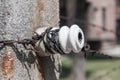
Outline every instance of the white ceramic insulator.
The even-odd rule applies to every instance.
[[[40,56],[49,56],[51,54],[48,52],[46,52],[45,46],[42,40],[40,42],[40,40],[34,45],[36,45],[35,49],[36,51],[39,55]],[[43,27],[36,29],[35,33],[36,32],[39,36],[40,35],[49,27]]]
[[[46,49],[44,44],[42,40],[41,41],[39,40],[36,44],[35,50],[36,50],[40,57],[41,56],[50,56],[52,54],[48,51],[46,50],[48,49]],[[40,35],[44,32],[45,32],[45,30],[49,27],[44,27],[36,29],[35,33],[36,32],[39,36]],[[55,27],[50,30],[60,29],[59,28],[59,27]],[[44,37],[44,41],[46,42],[46,34]],[[53,50],[52,49],[52,51],[53,51]]]
[[[79,53],[84,46],[85,39],[84,36],[82,29],[77,25],[73,25],[70,27],[69,38],[69,39],[72,51],[76,53]]]
[[[69,28],[70,27],[66,26],[61,27],[59,32],[58,33],[58,37],[61,49],[62,49],[65,54],[66,52],[66,54],[71,52],[72,51],[75,53],[79,53],[84,46],[84,41],[85,41],[83,32],[79,26],[77,25],[73,25]],[[48,51],[46,52],[45,46],[43,42],[44,41],[38,41],[36,44],[36,48],[35,48],[38,52],[40,56],[48,56],[52,54]],[[38,28],[36,31],[37,34],[40,35],[49,27],[44,27],[42,28]],[[53,30],[60,29],[58,28],[60,27],[55,27],[50,30]],[[44,40],[47,44],[46,38],[46,34],[44,37]],[[56,51],[51,48],[51,49],[54,53]]]
[[[71,52],[71,49],[69,47],[69,43],[68,39],[69,35],[69,27],[67,26],[62,26],[60,29],[59,33],[58,37],[59,35],[59,41],[61,49],[65,52],[63,53],[67,53],[66,54]]]

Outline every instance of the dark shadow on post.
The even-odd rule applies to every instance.
[[[19,51],[17,47],[17,46],[14,45],[14,44],[10,46],[12,47],[12,48],[15,53],[17,58],[22,64],[26,69],[29,77],[29,80],[31,80],[31,78],[29,68],[31,68],[31,65],[34,64],[35,66],[36,59],[32,52],[31,51],[28,53],[28,57],[23,50]],[[27,62],[27,64],[24,63]],[[27,67],[27,65],[28,65],[28,66]]]

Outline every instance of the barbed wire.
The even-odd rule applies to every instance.
[[[22,44],[25,48],[26,49],[28,48],[25,46],[29,45],[33,45],[31,46],[35,47],[35,44],[38,40],[43,39],[44,35],[51,29],[51,27],[47,29],[45,29],[47,30],[40,35],[37,35],[37,34],[31,37],[33,38],[29,39],[25,39],[19,40],[21,39],[15,40],[2,40],[0,41],[0,45],[7,46],[5,45],[9,45],[15,43]],[[93,53],[105,55],[103,54],[102,53],[102,52],[98,50],[92,50],[91,51],[90,46],[91,45],[87,44],[87,41],[85,41],[86,44],[85,45],[83,51],[86,53]],[[98,28],[100,28],[106,31],[111,32],[115,34],[116,32],[112,30],[109,30],[105,28],[100,27]],[[75,21],[79,21],[83,23],[85,23],[85,22],[81,20],[75,19]],[[89,24],[92,25],[94,27],[98,27],[98,26],[93,24]],[[66,17],[62,16],[61,17],[61,18],[66,19]],[[33,49],[29,49],[27,50],[31,50]],[[119,34],[120,36],[120,33],[116,33]],[[47,47],[46,46],[46,48],[47,48]],[[36,50],[36,52],[37,52],[37,51]]]
[[[35,48],[37,46],[35,45],[38,40],[43,40],[44,37],[47,32],[53,28],[51,27],[50,27],[48,28],[40,35],[39,35],[35,32],[36,35],[32,36],[32,38],[30,39],[19,39],[18,37],[18,40],[0,40],[0,46],[7,46],[11,45],[15,43],[20,44],[22,44],[26,50],[33,50],[36,52],[39,52],[33,49],[32,48],[28,49],[27,46],[30,45]]]

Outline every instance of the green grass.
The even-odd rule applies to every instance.
[[[87,60],[86,63],[86,70],[87,68],[86,72],[87,80],[120,80],[120,60],[116,59],[114,60]]]
[[[86,71],[86,80],[120,80],[120,59],[92,59],[92,60],[90,59],[88,60],[86,60],[86,67],[85,65]],[[69,77],[69,74],[71,70],[72,62],[73,60],[70,58],[64,58],[64,60],[62,62],[63,67],[62,68],[62,72],[63,70],[61,77],[63,78],[60,80],[68,80],[67,77]]]
[[[60,80],[69,80],[67,79],[69,76],[71,71],[73,60],[70,58],[67,57],[63,59],[62,64],[62,70],[61,77],[62,79]]]

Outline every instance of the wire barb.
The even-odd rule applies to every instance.
[[[21,39],[21,41],[17,35],[17,40],[1,40],[0,42],[0,46],[1,44],[5,46],[8,45],[15,44],[13,43],[22,44],[25,48],[26,49],[27,49],[27,45],[32,45],[34,47],[37,41],[44,38],[45,34],[53,27],[49,27],[51,28],[47,28],[41,35],[38,35],[36,32],[34,36],[33,35],[31,39]]]

